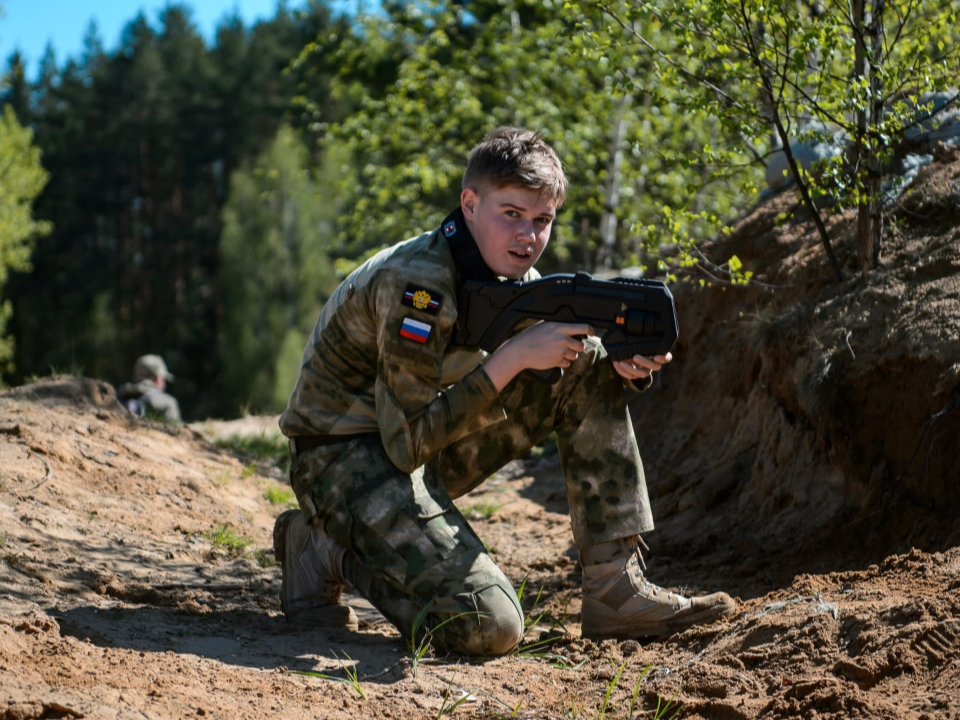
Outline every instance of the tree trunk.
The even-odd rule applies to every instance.
[[[599,231],[601,244],[597,256],[596,268],[607,270],[611,269],[616,259],[622,255],[617,246],[617,217],[616,212],[619,202],[621,171],[623,160],[623,145],[626,133],[627,122],[625,118],[626,110],[631,101],[631,95],[625,95],[620,102],[611,137],[609,151],[608,175],[606,184],[604,208],[600,220]]]

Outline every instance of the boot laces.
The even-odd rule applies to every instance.
[[[676,594],[650,582],[643,572],[646,568],[641,548],[649,553],[649,548],[639,534],[621,539],[627,554],[627,568],[629,573],[642,587],[642,593],[650,595],[665,594],[668,600],[680,605],[680,601]],[[635,558],[635,562],[630,561]]]

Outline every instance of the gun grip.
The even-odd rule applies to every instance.
[[[532,377],[539,382],[552,385],[559,381],[563,375],[563,370],[558,367],[557,367],[546,370],[534,370],[530,369],[524,370],[524,373]]]

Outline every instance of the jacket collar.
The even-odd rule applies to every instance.
[[[485,262],[477,244],[468,227],[460,207],[456,207],[442,222],[440,230],[446,238],[452,253],[458,276],[460,280],[470,280],[497,281],[497,277]]]

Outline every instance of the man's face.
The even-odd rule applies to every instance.
[[[541,198],[539,191],[515,186],[501,188],[476,191],[469,189],[462,191],[461,202],[463,213],[483,258],[488,266],[496,275],[518,280],[534,265],[546,247],[556,214],[556,200]]]

